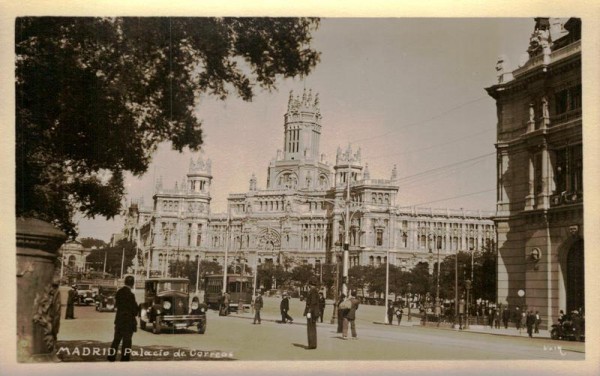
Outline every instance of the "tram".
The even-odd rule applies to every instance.
[[[244,276],[237,274],[227,274],[227,287],[226,291],[230,297],[230,302],[229,306],[230,310],[237,311],[241,303],[244,308],[250,308],[253,293],[251,276]],[[212,309],[218,309],[223,289],[223,275],[209,275],[204,278],[205,293],[204,296],[205,303]]]

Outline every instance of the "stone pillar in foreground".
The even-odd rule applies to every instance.
[[[16,246],[17,309],[17,362],[41,362],[56,361],[55,348],[56,340],[60,324],[60,314],[61,310],[58,279],[56,277],[57,251],[66,239],[66,235],[47,222],[31,218],[16,218]]]

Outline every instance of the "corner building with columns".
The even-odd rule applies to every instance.
[[[380,265],[385,263],[389,254],[391,263],[408,271],[419,263],[426,263],[432,273],[439,243],[441,257],[460,251],[478,250],[495,243],[495,229],[490,212],[400,206],[398,179],[395,165],[386,179],[372,179],[367,164],[363,162],[360,149],[338,148],[334,165],[330,164],[320,150],[322,119],[318,95],[305,90],[301,96],[290,95],[283,123],[283,148],[269,164],[266,187],[260,190],[256,177],[252,174],[247,192],[229,194],[227,213],[210,213],[212,171],[210,160],[191,160],[186,177],[172,189],[164,189],[160,180],[156,186],[153,208],[138,208],[129,214],[153,212],[148,221],[128,220],[132,228],[126,229],[128,234],[139,234],[138,244],[143,251],[145,265],[155,274],[165,272],[167,260],[213,260],[222,264],[228,249],[228,264],[241,261],[253,266],[268,263],[280,264],[286,268],[309,263],[318,269],[323,263],[340,262],[345,233],[348,232],[350,265]],[[350,217],[346,228],[346,206]]]
[[[567,312],[584,309],[583,184],[581,46],[581,19],[536,18],[526,60],[518,68],[511,71],[506,68],[506,57],[501,57],[497,66],[498,82],[485,90],[497,101],[497,209],[495,220],[498,236],[498,300],[540,312],[545,326],[556,322],[560,310]]]

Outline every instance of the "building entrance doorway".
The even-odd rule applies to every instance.
[[[574,310],[579,310],[585,307],[585,302],[584,263],[584,253],[583,240],[580,239],[572,245],[567,256],[567,278],[566,282],[567,298],[567,312],[570,312]]]

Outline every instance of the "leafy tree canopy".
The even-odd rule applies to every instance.
[[[310,48],[311,34],[318,26],[318,19],[296,18],[114,18],[23,17],[16,20],[16,195],[18,216],[32,216],[52,222],[73,236],[77,233],[72,217],[78,210],[88,217],[103,216],[110,219],[118,214],[124,192],[124,171],[139,176],[145,172],[159,143],[169,140],[175,150],[199,150],[203,141],[200,120],[196,118],[194,110],[201,94],[215,96],[223,100],[233,93],[245,100],[251,100],[257,89],[275,89],[277,79],[309,74],[319,60],[319,53]]]
[[[82,238],[79,240],[84,248],[90,248],[94,247],[99,248],[103,248],[107,246],[107,244],[102,240],[94,238],[88,237],[86,238]]]

